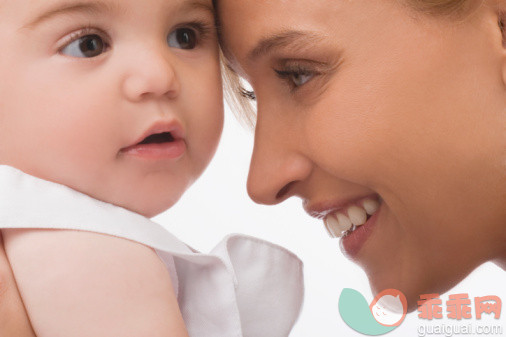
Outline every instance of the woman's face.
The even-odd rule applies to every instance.
[[[220,0],[218,5],[224,49],[231,67],[251,84],[256,96],[258,111],[254,150],[248,184],[249,193],[256,202],[276,204],[292,196],[299,196],[309,214],[322,218],[332,233],[340,235],[339,227],[346,229],[348,220],[356,223],[341,241],[341,247],[348,256],[365,269],[375,293],[387,288],[399,289],[406,295],[410,308],[415,308],[419,294],[446,291],[482,262],[505,256],[506,194],[505,83],[506,57],[497,15],[493,6],[483,6],[464,18],[453,21],[448,18],[425,17],[392,0],[373,1],[305,0],[280,1]],[[364,219],[363,202],[367,199],[374,215]],[[374,199],[381,203],[374,213]]]

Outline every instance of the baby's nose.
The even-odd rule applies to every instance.
[[[174,98],[178,96],[180,91],[180,82],[178,81],[176,67],[176,60],[171,58],[168,54],[162,51],[152,50],[146,50],[140,55],[136,55],[135,60],[131,64],[123,83],[123,91],[125,96],[132,101],[139,101],[147,97],[159,97],[166,96],[170,98]]]

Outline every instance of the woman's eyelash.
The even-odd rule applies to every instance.
[[[306,83],[310,81],[313,77],[321,74],[321,72],[314,70],[310,70],[306,68],[299,66],[294,66],[292,67],[288,67],[284,70],[280,70],[274,69],[278,77],[287,82],[291,89],[293,91],[297,89]],[[248,90],[243,87],[239,87],[239,94],[243,97],[249,100],[256,101],[256,96],[254,91]],[[300,83],[294,83],[296,79]]]
[[[313,76],[321,74],[319,73],[321,72],[300,67],[296,66],[298,67],[291,67],[286,69],[280,70],[274,69],[279,78],[286,80],[290,80],[295,76]]]
[[[298,65],[290,66],[282,70],[273,69],[279,78],[286,82],[290,86],[291,90],[295,90],[302,86],[313,79],[316,76],[321,74],[320,72],[315,70],[306,68]]]
[[[292,75],[310,75],[314,73],[305,69],[299,68],[300,69],[296,69],[278,70],[274,70],[280,78],[285,78]]]
[[[256,101],[256,96],[254,91],[245,89],[246,88],[240,87],[239,90],[239,94],[243,97],[250,100],[255,101]]]

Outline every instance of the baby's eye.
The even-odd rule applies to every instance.
[[[279,70],[275,70],[279,77],[290,82],[289,84],[293,87],[295,88],[300,87],[310,81],[316,74],[305,70],[289,70],[285,71]]]
[[[197,34],[194,29],[186,28],[178,28],[169,34],[167,38],[168,45],[171,47],[181,49],[194,49],[197,44]]]
[[[91,35],[86,35],[74,40],[61,49],[61,53],[69,56],[81,58],[90,58],[98,56],[104,52],[106,48],[106,44],[100,36],[96,34],[89,34]]]

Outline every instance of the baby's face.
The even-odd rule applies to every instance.
[[[216,150],[223,124],[222,96],[217,44],[211,0],[9,0],[0,2],[0,39],[2,43],[0,64],[0,163],[11,165],[38,177],[63,184],[101,200],[118,205],[151,217],[172,206],[206,167]]]

